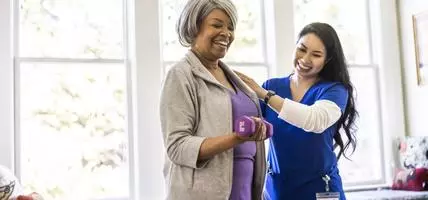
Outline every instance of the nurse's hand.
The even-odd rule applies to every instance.
[[[234,71],[246,84],[248,86],[256,93],[259,99],[263,99],[267,93],[267,90],[263,88],[253,79],[246,75],[240,72],[234,70]]]

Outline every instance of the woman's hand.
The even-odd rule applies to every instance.
[[[248,136],[241,136],[235,133],[235,136],[239,138],[238,139],[244,142],[245,141],[262,141],[266,139],[267,139],[267,132],[266,134],[267,129],[265,124],[262,119],[255,117],[250,117],[254,120],[256,127],[255,131],[252,135]]]
[[[256,82],[251,78],[244,74],[237,71],[234,71],[255,93],[256,93],[259,99],[263,99],[266,95],[268,91],[263,88]]]

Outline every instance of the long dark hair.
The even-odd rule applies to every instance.
[[[356,143],[355,131],[356,131],[355,123],[358,113],[355,107],[354,87],[350,80],[348,69],[343,51],[343,49],[336,31],[330,25],[325,23],[316,22],[307,25],[302,29],[298,36],[299,39],[307,34],[312,33],[318,36],[324,44],[327,54],[324,68],[320,71],[319,76],[323,80],[342,83],[348,91],[348,96],[347,105],[344,112],[336,124],[338,125],[333,137],[335,142],[335,149],[338,145],[340,149],[336,159],[339,159],[343,153],[345,158],[349,159],[345,152],[351,145],[352,149],[351,155],[355,151]],[[340,132],[342,128],[348,140],[345,145],[342,139]]]

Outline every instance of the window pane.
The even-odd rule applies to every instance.
[[[63,0],[59,1],[55,0],[20,0],[20,41],[19,52],[21,57],[53,57],[76,58],[123,58],[123,9],[122,0]]]
[[[129,193],[128,188],[129,171],[128,160],[128,143],[125,131],[126,121],[126,82],[125,69],[124,65],[106,64],[102,65],[92,64],[22,64],[20,68],[19,99],[20,112],[18,113],[19,121],[20,147],[19,151],[21,160],[22,182],[27,192],[36,191],[48,200],[55,199],[61,200],[90,199],[105,197],[128,197]]]
[[[238,10],[238,19],[239,19],[235,33],[235,39],[230,49],[225,58],[225,61],[242,62],[264,62],[262,33],[260,0],[235,0],[234,2]],[[188,49],[182,47],[178,41],[178,37],[175,29],[177,20],[186,1],[178,0],[163,0],[162,3],[163,14],[162,18],[163,36],[163,53],[164,61],[176,61],[180,59]]]
[[[380,97],[376,90],[377,78],[374,68],[350,68],[350,75],[356,89],[357,95],[356,104],[359,114],[359,118],[357,122],[358,131],[356,132],[357,142],[357,147],[355,153],[350,157],[353,161],[350,161],[342,157],[339,162],[339,166],[341,171],[341,175],[345,184],[355,184],[359,182],[370,181],[378,181],[382,179],[382,172],[381,141],[380,122],[379,103]],[[342,137],[346,137],[344,134]]]
[[[305,25],[316,21],[328,23],[334,27],[338,33],[343,46],[346,58],[349,63],[356,64],[370,64],[370,47],[368,18],[367,1],[365,0],[294,0],[295,6],[295,25],[296,35]]]
[[[181,59],[185,54],[187,52],[187,48],[184,47],[179,43],[178,38],[176,31],[176,24],[179,17],[181,11],[186,1],[180,0],[162,0],[162,21],[163,47],[163,61],[177,61]]]
[[[235,39],[231,46],[229,51],[225,58],[225,61],[240,62],[264,62],[265,60],[263,53],[262,26],[261,7],[260,9],[261,0],[233,0],[238,10],[238,22],[237,27],[235,33]]]

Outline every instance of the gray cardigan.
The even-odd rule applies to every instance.
[[[231,98],[226,87],[220,84],[200,62],[193,52],[189,51],[184,58],[170,69],[163,84],[161,95],[160,110],[161,125],[164,144],[167,156],[165,160],[164,171],[168,200],[228,200],[231,192],[233,171],[233,149],[228,150],[213,157],[209,160],[202,162],[197,161],[199,150],[204,138],[220,136],[226,134],[232,134],[232,109]],[[257,142],[257,152],[255,157],[253,178],[252,199],[257,200],[262,199],[262,193],[266,170],[264,142]],[[255,102],[261,117],[259,102],[256,95],[224,63],[220,62],[223,71],[235,82],[237,86]]]

